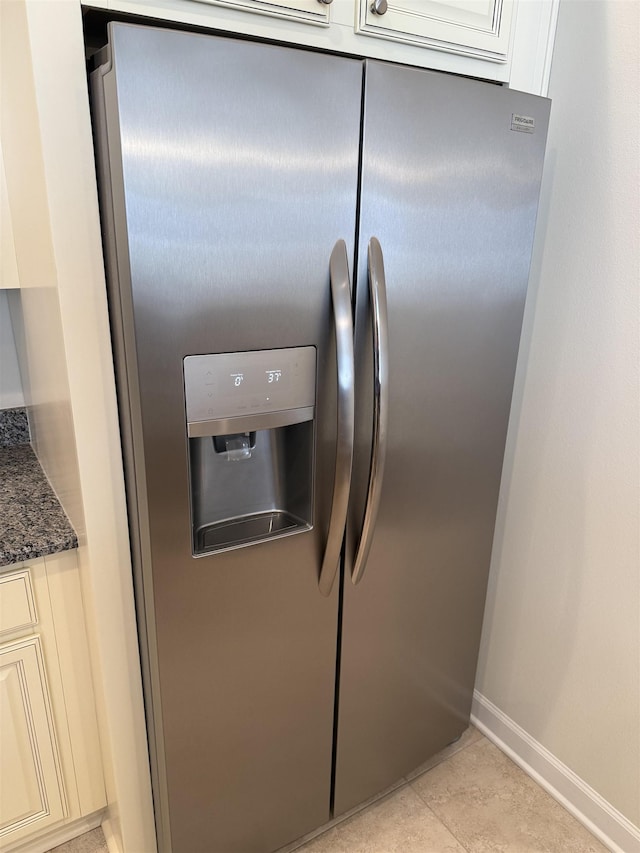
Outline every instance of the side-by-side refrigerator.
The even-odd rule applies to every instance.
[[[97,157],[159,849],[164,853],[269,853],[382,791],[460,735],[468,725],[502,464],[532,245],[550,102],[490,84],[412,68],[203,34],[112,23],[91,79]]]

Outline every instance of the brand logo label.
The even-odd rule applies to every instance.
[[[516,114],[512,114],[511,119],[511,130],[526,133],[535,133],[535,121],[534,117]]]

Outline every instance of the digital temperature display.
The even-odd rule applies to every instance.
[[[265,370],[267,384],[276,383],[280,381],[283,375],[282,369]],[[231,373],[230,376],[233,381],[234,387],[240,387],[244,381],[245,377],[244,373]]]
[[[315,385],[316,353],[315,346],[298,348],[191,356],[184,358],[185,393],[187,408],[187,420],[191,422],[234,417],[311,406],[315,405]]]

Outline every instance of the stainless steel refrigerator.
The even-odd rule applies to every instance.
[[[290,842],[383,790],[461,734],[468,724],[504,449],[530,259],[550,102],[486,83],[407,67],[215,36],[113,23],[91,79],[97,156],[155,801],[160,850],[176,853],[265,853]]]

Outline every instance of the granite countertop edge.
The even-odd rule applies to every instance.
[[[53,490],[31,446],[27,443],[0,447],[0,571],[14,564],[76,548],[78,544],[77,536]]]

